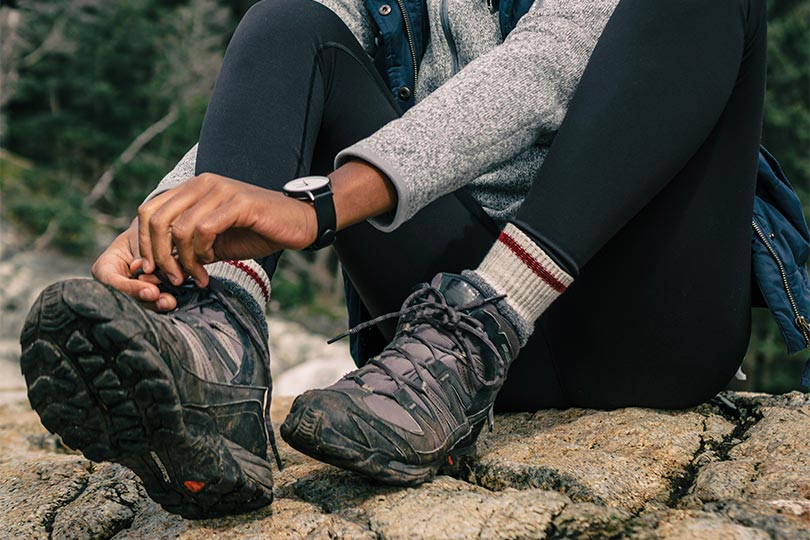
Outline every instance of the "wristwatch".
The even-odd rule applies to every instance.
[[[319,250],[332,244],[335,240],[336,228],[336,217],[330,178],[323,176],[308,176],[295,179],[288,182],[282,187],[285,195],[314,205],[316,216],[318,232],[315,242],[305,249],[310,250]]]

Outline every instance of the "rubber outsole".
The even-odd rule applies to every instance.
[[[203,519],[254,510],[272,503],[272,470],[269,463],[223,437],[209,416],[183,407],[171,372],[159,354],[157,332],[135,301],[119,292],[93,280],[69,280],[52,285],[42,292],[32,308],[21,334],[21,367],[27,383],[29,400],[48,430],[61,436],[66,445],[81,452],[91,461],[113,461],[128,467],[140,477],[149,496],[170,512],[192,519]]]
[[[297,407],[294,403],[293,408],[280,429],[281,437],[293,448],[319,461],[361,474],[383,484],[399,486],[416,486],[432,480],[438,474],[452,474],[457,471],[462,459],[475,453],[475,436],[466,437],[445,454],[432,461],[415,465],[392,459],[389,453],[381,451],[368,452],[363,446],[354,444],[351,439],[330,428],[326,413],[314,410],[307,406]],[[345,444],[340,446],[326,443],[327,439],[331,441],[343,440]],[[331,430],[329,437],[324,437],[324,430]]]

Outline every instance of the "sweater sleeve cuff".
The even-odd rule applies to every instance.
[[[145,201],[148,201],[166,191],[182,184],[189,179],[195,176],[197,149],[196,143],[183,157],[170,172],[166,174],[155,189],[146,197]]]
[[[368,219],[369,223],[382,232],[392,232],[411,217],[408,212],[410,205],[410,192],[403,176],[398,167],[388,160],[382,155],[365,146],[361,142],[341,151],[335,158],[335,169],[353,159],[359,159],[369,163],[381,171],[393,184],[397,193],[397,206],[393,211]]]

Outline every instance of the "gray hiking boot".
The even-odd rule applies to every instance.
[[[471,282],[458,275],[438,274],[430,285],[424,284],[406,300],[401,311],[390,316],[400,316],[396,335],[384,351],[360,369],[350,373],[328,388],[309,391],[298,397],[280,430],[283,438],[294,448],[321,461],[361,473],[385,483],[401,485],[415,485],[432,479],[439,468],[472,451],[480,430],[490,416],[495,397],[505,381],[507,369],[519,351],[518,335],[493,304],[494,298],[486,298]],[[379,318],[353,330],[378,322]]]
[[[267,442],[273,431],[265,423],[271,388],[266,324],[231,294],[223,282],[213,278],[206,290],[190,286],[174,288],[179,307],[171,313],[154,313],[121,292],[93,280],[67,280],[47,287],[32,307],[21,335],[21,366],[27,382],[29,400],[48,430],[61,436],[64,443],[94,461],[114,461],[131,469],[141,478],[148,494],[168,511],[190,518],[204,518],[249,511],[272,503],[272,469],[267,460]]]

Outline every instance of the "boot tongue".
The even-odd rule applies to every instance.
[[[481,293],[472,283],[462,276],[454,274],[442,273],[434,277],[431,283],[432,286],[442,292],[449,305],[456,306],[462,306],[470,303],[483,297]]]

